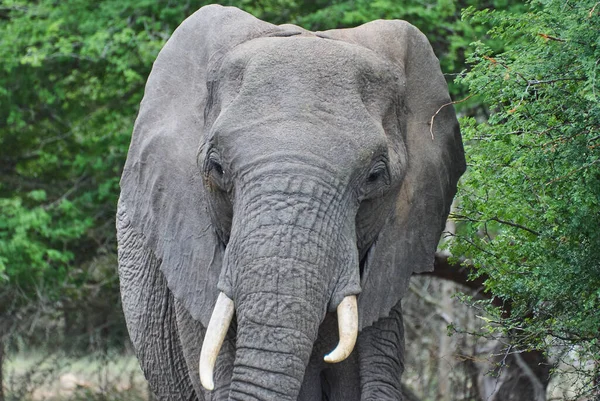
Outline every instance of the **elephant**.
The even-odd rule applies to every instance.
[[[466,167],[459,126],[440,65],[425,35],[403,20],[374,21],[356,28],[311,32],[295,25],[272,25],[236,8],[210,4],[193,13],[174,32],[153,64],[135,124],[122,178],[116,221],[122,306],[133,346],[151,390],[162,400],[403,400],[400,377],[404,369],[404,337],[401,304],[411,274],[432,269],[435,253],[459,179]]]

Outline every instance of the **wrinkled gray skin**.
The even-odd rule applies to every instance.
[[[451,105],[444,79],[426,37],[404,21],[376,21],[354,29],[312,33],[291,25],[273,26],[236,9],[208,5],[186,20],[175,32],[157,58],[146,87],[121,183],[122,191],[118,209],[119,270],[124,311],[135,350],[153,391],[163,400],[401,400],[400,376],[403,370],[403,332],[400,302],[412,273],[432,269],[434,254],[459,178],[465,167],[459,128]],[[198,362],[201,345],[219,290],[235,301],[235,316],[215,367],[215,391],[200,388]],[[360,336],[352,355],[340,364],[326,364],[322,359],[338,342],[336,308],[345,295],[358,294]]]

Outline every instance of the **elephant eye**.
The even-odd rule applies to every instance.
[[[372,183],[376,181],[383,175],[383,171],[381,170],[376,170],[378,171],[373,171],[369,174],[367,178],[367,182]]]
[[[369,173],[366,178],[367,184],[373,184],[379,181],[387,176],[388,172],[387,166],[386,166],[385,162],[380,160],[373,164]]]
[[[222,167],[220,155],[218,153],[214,148],[210,148],[207,153],[205,159],[204,170],[206,175],[211,175],[215,174],[219,176],[223,176],[224,172],[224,168]]]
[[[225,171],[221,163],[220,158],[217,152],[213,150],[208,152],[205,160],[204,169],[204,173],[206,182],[210,184],[214,188],[218,188],[222,190],[227,191],[229,187],[229,183],[226,176]]]
[[[221,164],[216,161],[212,160],[209,160],[209,164],[208,169],[210,171],[215,171],[218,175],[222,176],[224,172],[222,167]]]
[[[389,185],[389,175],[388,168],[386,164],[382,159],[373,164],[368,174],[366,175],[363,193],[363,199],[368,199],[380,196],[385,192],[385,190]]]

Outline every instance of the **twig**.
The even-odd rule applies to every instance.
[[[538,236],[540,235],[540,233],[526,227],[519,224],[499,219],[498,217],[493,217],[495,218],[490,218],[489,220],[498,222],[499,223],[507,225],[524,230]]]
[[[28,8],[23,6],[2,6],[1,8],[0,6],[0,11],[18,11],[27,12],[28,10]]]
[[[600,59],[598,59],[595,64],[592,82],[592,88],[594,99],[597,100],[595,85],[596,87],[596,73],[598,65],[598,64],[600,61]],[[595,7],[598,3],[594,6],[595,9]]]
[[[498,255],[483,248],[474,243],[474,242],[465,236],[457,235],[455,236],[458,238],[462,238],[462,240],[468,243],[473,247],[481,252],[486,254],[494,258],[499,259]]]
[[[452,105],[458,104],[463,102],[474,96],[475,95],[474,93],[461,100],[455,101],[454,101],[447,103],[441,106],[431,118],[430,123],[430,129],[431,139],[434,140],[433,127],[435,117],[440,113],[443,108]]]
[[[513,348],[513,346],[512,344],[508,344],[504,353],[502,359],[499,363],[500,367],[502,368],[506,366],[507,366],[507,360],[509,355],[511,355],[511,352]]]
[[[577,172],[585,169],[599,162],[600,162],[600,158],[585,165],[571,171],[564,175],[551,180],[544,185],[549,185],[553,183],[561,180],[568,177]]]
[[[530,80],[528,81],[528,85],[533,85],[548,84],[563,81],[583,81],[587,79],[583,77],[568,77],[566,78],[557,78],[545,80]]]
[[[44,210],[48,210],[56,206],[66,199],[73,193],[78,190],[83,182],[88,178],[87,174],[84,173],[83,175],[79,177],[70,189],[69,189],[62,195],[53,201],[49,203],[42,206]]]
[[[560,38],[554,37],[546,34],[540,33],[537,35],[547,40],[559,41],[560,42],[565,42],[565,40]]]
[[[596,136],[588,140],[588,144],[596,140],[600,139],[600,135],[599,135],[597,136]]]
[[[483,58],[489,61],[493,64],[496,64],[501,66],[506,69],[506,70],[511,71],[510,67],[508,65],[504,64],[493,58],[488,56],[483,56]],[[523,76],[520,72],[516,71],[514,71],[515,74],[527,83],[529,83],[530,80],[529,80]]]
[[[515,107],[510,110],[509,109],[509,113],[512,113],[516,111],[520,106],[523,102],[525,95],[529,94],[528,93],[529,87],[530,89],[531,84],[532,83],[528,82],[527,86],[518,103]]]
[[[508,221],[503,220],[497,217],[498,216],[487,219],[478,219],[463,215],[458,214],[454,214],[453,217],[454,219],[479,223],[486,223],[490,221],[494,221],[527,231],[539,237],[540,233],[522,225]]]

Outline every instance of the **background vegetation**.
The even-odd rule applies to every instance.
[[[535,351],[543,355],[543,363],[558,369],[561,360],[576,365],[582,377],[572,398],[598,396],[599,371],[600,235],[599,105],[600,3],[590,0],[477,1],[473,0],[357,0],[351,1],[242,0],[219,2],[239,7],[275,24],[291,22],[312,30],[354,26],[378,18],[403,18],[426,33],[440,59],[461,115],[470,171],[462,181],[455,217],[458,222],[449,251],[472,269],[472,278],[485,285],[488,301],[472,292],[470,302],[487,313],[484,328],[463,317],[444,321],[458,331],[475,332],[499,343],[487,354],[528,355]],[[4,0],[0,5],[0,269],[0,367],[4,349],[12,355],[35,346],[76,355],[93,352],[125,352],[126,333],[119,303],[114,222],[119,177],[127,150],[133,122],[153,60],[178,23],[207,2],[160,0],[68,0]],[[452,387],[463,399],[479,399],[476,391]],[[550,376],[536,371],[539,386],[547,387]],[[418,392],[425,399],[443,399],[422,387]],[[440,284],[434,284],[430,297],[449,292]],[[436,386],[443,371],[430,378]],[[508,360],[499,358],[500,368]]]
[[[467,10],[466,15],[473,23],[481,22],[492,26],[491,37],[506,44],[502,52],[495,52],[482,41],[477,42],[468,60],[473,68],[457,81],[468,86],[469,92],[478,96],[488,113],[486,121],[469,118],[463,120],[470,171],[462,183],[461,200],[456,217],[465,222],[452,252],[472,259],[480,274],[487,274],[486,286],[494,295],[511,303],[493,315],[498,326],[489,329],[508,331],[516,350],[533,349],[549,349],[556,346],[575,351],[594,362],[588,377],[590,387],[598,394],[599,323],[600,289],[600,170],[600,111],[597,75],[600,70],[599,3],[592,1],[547,1],[531,1],[531,7],[524,13]]]

